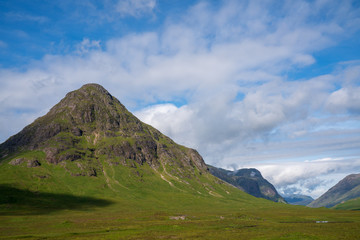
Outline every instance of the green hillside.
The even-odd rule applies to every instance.
[[[214,196],[220,198],[231,193],[223,188],[224,183],[210,174],[202,158],[196,151],[177,144],[154,128],[143,123],[134,116],[115,98],[102,87],[96,84],[87,84],[81,88],[68,94],[44,116],[39,118],[20,132],[0,145],[1,171],[0,183],[11,193],[11,187],[16,192],[20,191],[95,197],[108,198],[119,197],[130,202],[140,199],[153,200],[164,205],[168,204],[169,196],[173,197],[184,194],[200,197]],[[8,201],[16,199],[16,195],[8,197]],[[186,198],[182,202],[186,204]],[[26,202],[21,198],[22,203]]]
[[[347,176],[321,196],[317,199],[308,205],[310,207],[329,207],[329,208],[341,203],[349,200],[352,199],[360,197],[360,174],[352,174]]]
[[[360,198],[354,198],[356,199],[352,199],[339,204],[333,207],[333,209],[348,210],[360,210]]]
[[[154,128],[143,123],[135,117],[116,99],[101,86],[94,84],[88,84],[77,90],[70,93],[46,114],[0,145],[0,239],[340,239],[356,239],[360,225],[360,212],[320,209],[311,209],[301,206],[293,206],[254,197],[211,175],[203,159],[196,151],[177,144]]]
[[[203,182],[203,186],[187,179],[189,184],[169,179],[172,185],[151,171],[150,167],[145,165],[128,168],[124,166],[112,166],[104,163],[104,173],[100,173],[96,176],[72,176],[70,172],[64,171],[62,167],[41,161],[41,167],[28,168],[26,164],[11,166],[8,158],[0,166],[1,174],[0,221],[0,238],[13,239],[25,238],[30,239],[48,238],[53,239],[245,239],[340,239],[356,239],[360,225],[360,212],[320,209],[311,209],[304,207],[272,202],[264,199],[253,197],[227,184],[212,185],[216,179],[211,176],[200,176],[199,180]],[[328,223],[317,223],[317,221],[328,221]],[[211,185],[211,191],[207,189]],[[346,228],[346,232],[341,231]]]

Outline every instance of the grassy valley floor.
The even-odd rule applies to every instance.
[[[176,176],[171,165],[160,167],[156,171],[147,165],[117,166],[112,165],[105,159],[98,159],[100,168],[95,176],[79,176],[74,161],[60,165],[49,164],[38,156],[41,166],[33,168],[27,167],[26,163],[14,166],[9,164],[11,157],[0,164],[0,239],[217,239],[352,239],[359,239],[360,219],[360,211],[349,211],[320,208],[316,209],[273,202],[251,196],[223,182],[207,173],[194,172],[193,175]]]
[[[132,202],[116,199],[69,199],[69,196],[59,196],[58,202],[59,208],[51,203],[43,206],[24,206],[15,210],[11,205],[2,204],[0,215],[0,239],[7,239],[359,239],[360,219],[360,212],[323,209],[312,209],[300,206],[294,206],[251,198],[238,201],[221,199],[214,197],[186,199],[171,199],[167,202],[157,202],[153,200]],[[65,201],[81,201],[78,207],[75,203],[67,205]],[[58,196],[49,196],[48,201],[54,200]]]

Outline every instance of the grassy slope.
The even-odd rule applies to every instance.
[[[346,202],[347,201],[355,198],[359,196],[360,190],[360,184],[359,186],[355,187],[349,191],[344,194],[337,194],[331,195],[327,198],[322,198],[321,201],[317,202],[316,202],[317,204],[316,206],[317,208],[320,204],[326,207],[333,207],[342,202]],[[312,203],[311,205],[310,203],[309,206],[313,207]]]
[[[26,167],[26,163],[16,166],[9,165],[10,158],[0,163],[0,191],[0,238],[9,239],[27,238],[32,239],[44,238],[59,239],[157,239],[161,238],[190,239],[338,239],[357,239],[360,226],[360,212],[342,211],[323,209],[310,209],[305,207],[282,204],[252,197],[226,184],[214,184],[217,180],[209,174],[196,174],[197,178],[178,181],[165,173],[161,168],[157,174],[147,165],[134,167],[112,166],[104,159],[100,159],[104,172],[98,172],[98,177],[72,176],[62,166],[45,163],[41,152],[36,153],[27,153],[27,159],[33,155],[42,163],[41,167],[31,168]],[[186,220],[172,220],[170,216],[186,216]],[[328,221],[332,223],[316,223],[316,221]],[[66,167],[70,169],[73,162]]]
[[[319,198],[314,201],[307,206],[312,207],[320,207],[322,206],[330,208],[335,206],[336,205],[349,200],[351,199],[358,198],[360,195],[360,175],[358,174],[351,174],[343,179]]]
[[[341,203],[333,207],[333,209],[348,210],[360,210],[360,198],[355,198],[357,199],[352,199],[347,201],[343,203]]]

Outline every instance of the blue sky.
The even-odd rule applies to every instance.
[[[194,1],[129,0],[85,1],[40,1],[0,0],[0,141],[4,141],[38,117],[43,115],[67,93],[89,82],[95,82],[101,84],[142,120],[154,126],[181,144],[195,148],[201,153],[207,163],[224,168],[256,167],[282,192],[302,193],[317,197],[349,173],[360,173],[360,5],[358,1],[315,0],[311,1]]]

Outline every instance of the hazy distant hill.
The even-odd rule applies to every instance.
[[[305,206],[311,203],[311,202],[315,200],[311,197],[306,195],[296,194],[293,194],[289,195],[283,195],[283,197],[287,203],[294,205],[301,205]]]
[[[342,180],[317,199],[308,205],[310,207],[332,207],[338,204],[349,200],[352,199],[360,197],[360,174],[352,174],[347,176]]]
[[[258,170],[253,168],[247,169],[240,169],[236,171],[232,171],[218,168],[208,165],[210,173],[219,178],[233,185],[247,193],[257,197],[265,198],[266,199],[277,202],[286,202],[278,193],[273,185],[263,178],[261,174]]]

